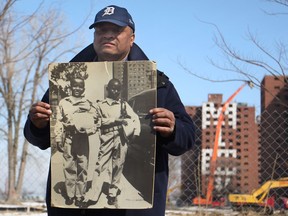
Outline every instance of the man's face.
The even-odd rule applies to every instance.
[[[72,96],[77,97],[81,97],[85,90],[85,85],[84,80],[80,79],[76,79],[78,78],[71,80],[71,86]]]
[[[94,48],[98,56],[98,61],[118,61],[122,60],[127,56],[134,41],[135,36],[131,28],[127,26],[125,27],[121,27],[117,25],[108,22],[104,22],[96,25],[94,35]]]
[[[115,100],[119,99],[119,98],[121,91],[121,86],[120,82],[116,81],[112,81],[108,84],[107,89],[108,93],[108,97]]]

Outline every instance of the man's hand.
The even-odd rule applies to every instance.
[[[41,102],[37,102],[32,105],[29,111],[29,117],[35,127],[39,128],[43,128],[47,126],[52,112],[48,103]]]
[[[149,112],[152,116],[152,121],[154,124],[153,129],[158,132],[164,137],[168,137],[172,135],[174,131],[175,125],[175,118],[174,113],[164,108],[153,108],[155,109],[151,109]]]

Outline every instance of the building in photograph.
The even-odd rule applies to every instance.
[[[147,89],[156,88],[157,84],[156,75],[156,64],[148,61],[128,61],[124,63],[122,62],[114,62],[113,65],[113,76],[121,81],[124,87],[122,91],[122,97],[128,100],[133,96],[137,94],[147,90]]]

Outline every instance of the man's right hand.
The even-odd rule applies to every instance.
[[[29,111],[29,117],[34,126],[38,128],[43,128],[47,126],[52,112],[48,103],[41,102],[37,102],[32,105]]]

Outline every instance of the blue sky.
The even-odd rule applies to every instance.
[[[287,24],[288,15],[270,16],[263,11],[276,12],[285,12],[285,7],[270,3],[264,0],[197,0],[162,1],[106,0],[82,0],[51,0],[45,2],[44,7],[57,6],[63,13],[65,20],[63,27],[71,30],[79,26],[87,17],[86,21],[78,33],[81,37],[81,42],[83,48],[93,41],[93,30],[88,29],[89,25],[93,22],[95,14],[106,5],[114,4],[126,7],[132,16],[136,25],[136,42],[144,51],[150,59],[157,62],[158,69],[165,72],[175,86],[184,104],[198,106],[207,101],[209,93],[222,93],[224,101],[243,83],[235,82],[215,83],[203,80],[188,73],[180,67],[178,61],[182,62],[190,71],[200,76],[215,80],[236,79],[241,77],[234,73],[219,70],[210,64],[208,58],[212,59],[224,65],[224,59],[220,51],[214,44],[215,28],[199,20],[216,24],[230,45],[246,56],[262,59],[258,52],[247,39],[248,30],[257,36],[258,40],[271,52],[276,52],[276,42],[280,40],[287,44],[288,29]],[[255,106],[258,114],[260,110],[260,92],[258,88],[251,89],[247,87],[233,100],[239,102],[246,102],[250,106]],[[37,6],[39,1],[30,0],[28,5],[24,0],[16,3],[19,11],[30,11]],[[259,70],[253,70],[253,74],[261,80],[265,74]],[[70,60],[72,56],[68,55],[58,60],[64,62]]]

